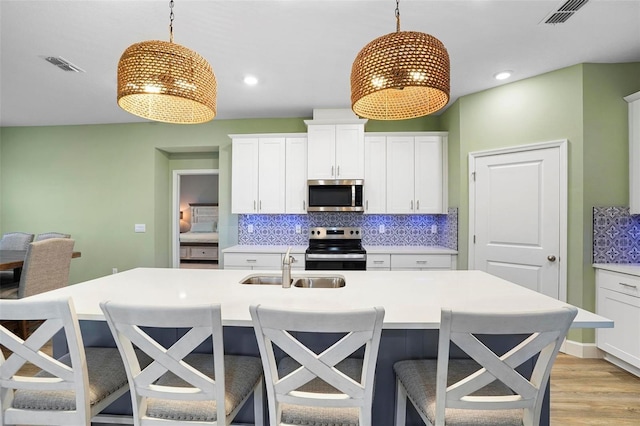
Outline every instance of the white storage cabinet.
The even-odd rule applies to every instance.
[[[250,137],[248,138],[233,138],[232,145],[232,213],[237,214],[266,213],[285,213],[285,154],[286,146],[284,137],[262,138]]]
[[[598,348],[605,352],[605,359],[620,367],[640,377],[640,277],[596,268],[596,313],[614,321],[614,328],[596,328],[596,343]]]
[[[386,213],[386,183],[387,179],[386,170],[386,136],[369,136],[365,135],[365,148],[364,152],[365,160],[364,191],[364,214],[379,214]]]
[[[281,270],[282,255],[278,253],[224,253],[224,269],[247,269],[251,270],[256,269],[277,270]]]
[[[313,124],[313,120],[307,120],[308,156],[307,169],[308,179],[364,179],[364,124],[365,120],[360,124]]]
[[[391,254],[391,270],[447,270],[456,269],[455,260],[454,256],[447,254]]]
[[[285,213],[292,214],[306,214],[307,198],[307,138],[303,137],[296,137],[294,138],[286,138],[286,154]]]
[[[448,208],[447,169],[447,137],[443,135],[413,136],[408,135],[401,136],[387,136],[386,143],[386,213],[395,214],[446,214]]]

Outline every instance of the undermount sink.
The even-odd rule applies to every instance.
[[[293,286],[300,288],[337,288],[344,287],[346,283],[344,277],[340,276],[300,276],[292,278]],[[282,275],[249,275],[240,281],[241,284],[254,285],[282,285]]]
[[[240,282],[241,284],[268,285],[282,285],[282,275],[251,275],[246,277]]]
[[[339,276],[325,276],[321,277],[303,277],[294,279],[294,286],[301,288],[337,288],[344,287],[346,283],[344,278]]]

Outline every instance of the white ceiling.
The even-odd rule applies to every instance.
[[[295,0],[213,1],[175,0],[174,41],[200,53],[213,67],[218,83],[218,119],[292,117],[311,117],[313,108],[350,108],[349,78],[352,63],[359,50],[376,37],[395,31],[394,0]],[[116,70],[120,55],[130,44],[151,39],[168,40],[169,0],[122,1],[0,0],[0,126],[27,126],[138,122],[143,120],[121,110],[116,103]],[[461,96],[504,84],[493,79],[493,73],[506,69],[514,70],[513,81],[580,63],[611,63],[640,61],[640,0],[591,0],[564,24],[553,25],[543,24],[544,19],[566,0],[447,0],[400,0],[401,30],[426,32],[440,39],[448,50],[451,62],[451,103]],[[84,69],[85,73],[64,72],[43,60],[44,56],[60,56]],[[261,79],[257,87],[246,87],[241,80],[249,72]]]

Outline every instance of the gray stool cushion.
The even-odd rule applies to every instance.
[[[431,423],[435,424],[436,375],[437,365],[437,360],[413,360],[401,361],[394,364],[395,374],[407,391],[407,393],[414,404]],[[483,426],[487,425],[498,426],[522,426],[523,410],[474,410],[447,408],[445,418],[446,426]],[[467,359],[450,359],[449,364],[448,386],[467,376],[480,368],[475,361]],[[504,395],[514,393],[500,381],[495,381],[473,395]]]
[[[117,348],[86,347],[85,351],[90,385],[90,405],[92,406],[124,386],[128,386],[127,375]],[[52,391],[16,390],[12,406],[15,408],[39,410],[76,410],[75,391]],[[68,354],[60,358],[60,362],[70,366],[70,359]],[[41,377],[52,377],[49,373],[42,371],[35,375]]]
[[[286,404],[282,404],[282,422],[288,424],[310,426],[359,426],[359,412],[357,408],[347,408],[315,407]],[[362,359],[347,358],[336,365],[337,369],[358,382],[361,380],[362,368]],[[339,393],[339,391],[319,378],[316,378],[299,388],[298,391],[308,392],[331,393]],[[283,377],[301,366],[298,362],[289,357],[285,357],[279,364],[278,368],[279,376]]]
[[[252,391],[254,387],[262,376],[262,366],[260,358],[247,356],[241,356],[225,355],[224,359],[225,369],[225,411],[227,416],[236,409]],[[147,414],[150,417],[163,419],[189,421],[217,421],[216,402],[208,400],[204,401],[184,401],[149,398]],[[212,354],[191,354],[183,358],[185,362],[210,377],[214,379],[214,362]],[[162,376],[156,383],[157,385],[172,386],[192,386],[170,372]]]

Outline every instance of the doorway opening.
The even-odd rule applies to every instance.
[[[173,170],[172,223],[172,268],[185,268],[210,269],[218,267],[219,252],[217,227],[219,218],[218,211],[219,187],[219,169],[213,169]]]

